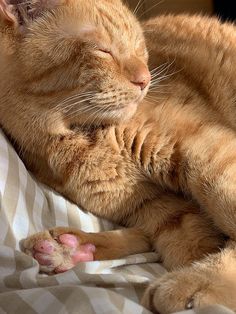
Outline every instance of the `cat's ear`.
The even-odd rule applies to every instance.
[[[45,12],[45,11],[50,10],[66,2],[63,0],[0,0],[0,19],[5,23],[15,28],[24,28],[24,26]]]
[[[0,17],[2,21],[11,24],[15,24],[17,22],[16,19],[16,17],[13,11],[13,6],[9,4],[4,0],[0,0]]]

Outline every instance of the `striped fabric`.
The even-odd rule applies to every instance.
[[[112,225],[107,222],[85,213],[59,195],[37,182],[27,170],[5,137],[0,130],[0,314],[7,313],[15,313],[26,314],[30,313],[50,314],[57,313],[61,314],[68,313],[94,314],[131,313],[139,314],[151,313],[139,305],[140,300],[145,288],[149,282],[162,275],[165,271],[162,266],[157,263],[157,255],[153,253],[131,256],[125,259],[99,262],[80,263],[73,269],[63,274],[48,276],[39,274],[39,266],[36,260],[22,253],[20,249],[21,240],[36,232],[56,226],[68,226],[80,228],[85,231],[94,232],[112,229]],[[225,309],[218,307],[201,313],[223,314],[227,313]],[[181,313],[194,314],[193,310]]]

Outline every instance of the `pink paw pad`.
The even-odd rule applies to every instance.
[[[34,250],[41,253],[50,254],[54,251],[54,247],[51,242],[46,240],[44,240],[37,242],[34,246]]]
[[[77,249],[78,247],[78,250],[73,251],[72,256],[71,254],[73,264],[75,265],[76,264],[79,262],[84,262],[93,261],[94,259],[93,253],[94,253],[96,249],[94,245],[92,244],[88,244],[80,245],[79,247],[79,242],[78,238],[74,235],[70,234],[64,234],[59,236],[59,241],[63,244],[72,248]]]
[[[61,243],[66,245],[72,248],[77,248],[79,242],[78,241],[77,237],[71,234],[64,234],[59,236],[59,240]]]
[[[79,251],[76,251],[72,256],[72,260],[74,264],[77,264],[79,262],[85,262],[92,261],[94,260],[94,256],[93,253],[94,253],[96,249],[94,245],[90,244],[84,244],[86,245],[82,245],[79,247]]]

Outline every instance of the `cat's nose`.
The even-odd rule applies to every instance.
[[[147,65],[137,58],[134,57],[129,59],[126,65],[126,69],[130,82],[139,87],[140,87],[141,90],[144,90],[146,86],[150,83],[151,79],[151,75],[148,69]]]
[[[148,69],[143,69],[139,71],[138,70],[135,74],[132,80],[131,81],[134,85],[138,86],[142,89],[140,90],[144,90],[149,83],[150,83],[151,79],[151,75]]]

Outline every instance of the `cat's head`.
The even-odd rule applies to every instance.
[[[9,55],[6,59],[8,71],[14,75],[15,85],[25,100],[30,99],[32,104],[43,110],[50,110],[49,114],[53,112],[61,112],[64,118],[72,123],[78,121],[92,123],[116,123],[129,118],[135,113],[138,104],[143,98],[147,92],[150,81],[150,75],[147,65],[148,55],[142,30],[138,22],[134,16],[120,0],[0,0],[0,26],[10,39]]]

